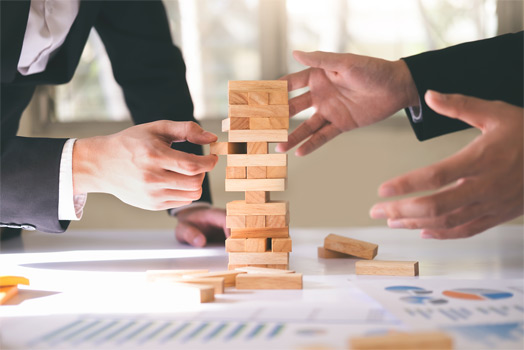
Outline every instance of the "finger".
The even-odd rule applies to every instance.
[[[312,106],[312,101],[311,92],[309,91],[305,93],[293,98],[289,100],[289,108],[290,116],[293,116],[306,109]]]
[[[179,201],[194,201],[200,199],[202,194],[202,187],[197,190],[193,191],[177,190],[167,189],[163,189],[158,193],[156,198],[164,202]]]
[[[169,148],[159,150],[161,155],[158,160],[158,165],[163,169],[182,174],[191,176],[211,171],[215,166],[218,161],[218,157],[215,155],[209,155],[201,156],[180,151]]]
[[[204,234],[196,227],[190,223],[184,222],[179,221],[175,230],[175,235],[178,241],[182,243],[187,243],[193,246],[197,247],[201,247],[205,246],[207,240]]]
[[[288,84],[288,91],[292,91],[298,89],[306,87],[308,85],[311,69],[310,70],[309,68],[304,70],[284,76],[285,77],[279,78],[282,80],[287,80]]]
[[[320,147],[341,133],[341,131],[332,124],[327,124],[316,132],[303,144],[299,147],[295,153],[298,156],[304,156],[312,152]]]
[[[336,71],[340,70],[343,54],[332,53],[319,51],[312,52],[294,51],[293,54],[294,58],[300,63],[307,66],[319,68],[332,71]]]
[[[182,207],[192,203],[194,201],[165,201],[158,205],[153,209],[149,209],[152,210],[165,210]]]
[[[425,95],[425,99],[428,106],[438,113],[452,118],[459,119],[477,128],[482,129],[484,128],[486,123],[490,121],[493,117],[493,101],[488,101],[473,97],[457,94],[445,94],[430,90],[428,90]]]
[[[178,122],[165,120],[154,122],[149,124],[155,133],[165,138],[169,143],[187,141],[193,143],[202,145],[217,141],[217,136],[204,130],[195,122]]]
[[[230,233],[230,231],[226,226],[226,214],[225,210],[221,209],[213,208],[214,209],[207,210],[205,214],[206,216],[206,220],[207,220],[209,224],[218,228],[222,228],[224,232],[225,238],[229,237]]]
[[[315,113],[312,117],[301,123],[288,137],[288,143],[279,143],[276,148],[276,152],[285,152],[294,147],[304,140],[308,138],[327,123],[320,115]]]
[[[200,190],[205,176],[205,174],[203,173],[195,175],[185,175],[167,170],[163,170],[157,175],[151,175],[151,177],[144,180],[148,183],[159,188],[175,190],[192,191]]]

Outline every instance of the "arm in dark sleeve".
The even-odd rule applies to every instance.
[[[429,89],[445,93],[458,93],[488,100],[499,100],[523,107],[523,53],[524,31],[513,34],[508,34],[489,39],[466,43],[440,50],[432,51],[404,58],[413,78],[420,97],[422,112],[422,121],[415,123],[408,108],[406,112],[417,137],[421,141],[452,132],[468,128],[469,124],[437,114],[428,107],[424,100],[425,93]]]
[[[162,2],[158,1],[107,1],[102,4],[102,9],[96,22],[95,27],[103,41],[111,61],[116,81],[122,86],[127,105],[136,124],[162,120],[185,121],[195,121],[193,114],[193,105],[185,77],[186,69],[181,52],[172,42],[166,12]],[[173,148],[186,152],[201,155],[203,147],[187,142],[173,144]],[[201,201],[211,202],[208,180],[206,175],[203,186]]]

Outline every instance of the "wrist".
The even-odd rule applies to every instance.
[[[402,95],[402,107],[405,108],[416,106],[419,106],[420,100],[418,92],[410,71],[407,65],[403,59],[394,62],[396,75],[397,75],[398,92]]]
[[[92,137],[94,138],[79,139],[76,141],[73,149],[72,170],[73,174],[73,195],[85,194],[95,192],[102,192],[100,183],[101,173],[97,162],[100,156],[98,146],[100,143],[99,137]]]

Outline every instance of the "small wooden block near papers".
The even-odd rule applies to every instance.
[[[354,239],[333,234],[329,234],[324,241],[324,248],[341,253],[351,255],[365,259],[373,259],[377,255],[378,249],[378,245],[371,243]]]
[[[302,289],[302,274],[298,273],[286,273],[278,274],[274,273],[262,274],[249,274],[237,275],[236,288],[239,289]]]
[[[295,271],[293,270],[282,269],[268,268],[256,267],[250,266],[246,266],[248,267],[241,267],[234,269],[236,270],[248,273],[249,274],[274,274],[291,273],[295,273]]]
[[[349,348],[353,350],[374,350],[378,349],[391,350],[396,350],[400,349],[405,350],[424,350],[428,349],[437,350],[449,350],[453,349],[453,339],[447,333],[436,331],[430,331],[426,332],[422,332],[406,333],[394,332],[384,335],[357,337],[351,338],[349,342]]]
[[[237,271],[231,271],[227,270],[229,271],[221,271],[198,274],[183,275],[183,279],[192,279],[199,278],[197,279],[212,277],[223,277],[224,279],[224,286],[226,287],[230,287],[235,286],[235,277],[239,274],[244,273],[245,272]]]
[[[328,259],[348,258],[354,258],[354,257],[350,255],[329,250],[323,247],[318,247],[317,253],[319,258]]]
[[[417,261],[390,261],[368,260],[361,260],[356,262],[356,274],[361,275],[380,275],[403,276],[418,276],[419,272],[419,266]]]

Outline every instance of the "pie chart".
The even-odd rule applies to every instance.
[[[447,290],[443,291],[443,295],[448,297],[457,299],[474,300],[493,300],[504,299],[513,297],[513,294],[508,292],[496,290],[489,289],[471,288],[465,288],[461,289],[457,289]]]

